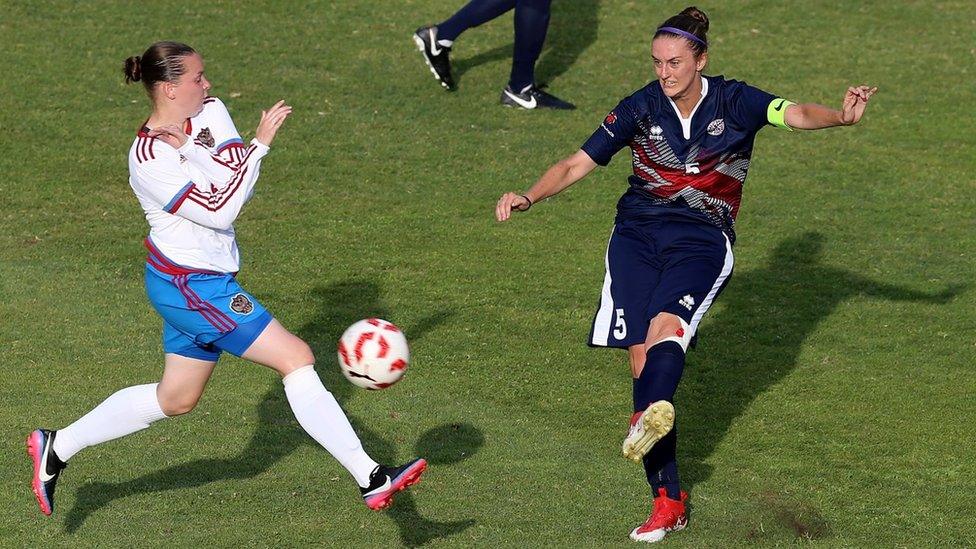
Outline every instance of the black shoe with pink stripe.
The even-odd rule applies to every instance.
[[[390,506],[396,493],[419,482],[421,475],[426,468],[427,462],[423,459],[416,459],[408,463],[397,467],[378,465],[370,475],[370,486],[361,489],[362,495],[368,507],[373,510],[381,510]]]
[[[29,435],[26,442],[28,452],[33,464],[33,470],[32,489],[37,499],[41,512],[46,515],[52,515],[54,506],[54,493],[57,481],[62,470],[67,467],[66,463],[59,459],[53,449],[53,443],[57,432],[38,428]]]

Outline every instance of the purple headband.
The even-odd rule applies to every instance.
[[[698,37],[693,34],[683,30],[673,27],[668,26],[664,26],[657,29],[656,33],[666,32],[675,34],[683,37],[694,42],[698,43],[707,49],[707,43]]]

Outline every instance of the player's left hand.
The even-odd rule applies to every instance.
[[[868,101],[873,94],[878,91],[878,87],[861,86],[849,87],[845,95],[843,102],[841,120],[843,124],[848,125],[856,124],[862,117]]]
[[[151,137],[157,138],[172,146],[173,148],[178,149],[185,144],[189,137],[178,125],[172,124],[166,124],[150,130],[148,134]]]

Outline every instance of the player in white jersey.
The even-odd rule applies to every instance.
[[[234,279],[241,265],[233,224],[257,183],[261,161],[292,108],[280,101],[263,113],[253,140],[245,147],[224,105],[209,95],[202,57],[186,44],[158,41],[142,55],[125,60],[126,82],[143,81],[154,109],[137,136],[129,152],[130,183],[150,225],[145,282],[148,297],[163,320],[164,370],[160,382],[129,387],[118,391],[71,425],[59,430],[36,429],[27,438],[28,453],[33,463],[32,487],[43,514],[53,513],[55,485],[68,460],[84,448],[145,429],[155,421],[189,412],[196,406],[223,351],[274,369],[282,376],[286,397],[300,425],[350,472],[357,482],[367,505],[375,511],[389,506],[396,492],[418,482],[427,462],[420,458],[398,467],[381,466],[367,454],[333,395],[324,387],[314,369],[314,355],[306,343],[286,329]]]

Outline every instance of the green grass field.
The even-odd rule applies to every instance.
[[[524,189],[551,163],[575,151],[617,102],[650,79],[649,32],[686,3],[627,0],[556,0],[538,78],[580,108],[571,112],[521,112],[496,104],[508,75],[512,40],[511,14],[463,35],[454,48],[460,91],[442,92],[409,39],[416,26],[446,18],[463,0],[153,3],[0,0],[0,37],[4,51],[0,98],[0,493],[0,546],[631,546],[627,534],[650,510],[644,472],[619,456],[632,396],[625,354],[583,345],[602,281],[605,243],[630,164],[627,152],[577,186],[503,225],[493,221],[493,204],[502,191]],[[807,543],[842,547],[976,545],[976,380],[976,268],[976,134],[973,129],[976,5],[968,1],[771,2],[742,0],[699,4],[712,18],[710,73],[737,78],[793,100],[838,105],[847,84],[872,83],[880,88],[860,126],[816,132],[760,132],[739,218],[736,275],[704,322],[676,399],[680,425],[679,466],[693,503],[690,528],[665,540],[667,547],[717,547]],[[296,424],[275,373],[231,357],[223,359],[197,411],[126,438],[82,451],[60,479],[54,517],[42,517],[30,492],[24,437],[35,427],[63,428],[120,387],[156,381],[161,372],[160,322],[142,290],[144,219],[127,182],[126,150],[149,110],[141,85],[122,85],[121,61],[164,37],[188,42],[204,54],[210,79],[248,139],[261,109],[284,97],[296,108],[264,163],[256,196],[236,225],[244,258],[241,282],[318,352],[318,371],[357,425],[367,449],[383,462],[424,455],[432,462],[423,482],[383,514],[367,511],[350,476]],[[395,321],[411,339],[414,364],[401,384],[382,393],[357,390],[338,375],[334,344],[348,323],[374,314]]]

